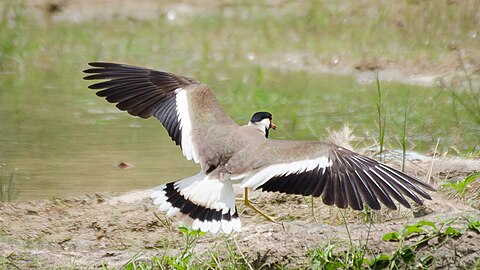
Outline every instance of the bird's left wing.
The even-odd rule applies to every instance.
[[[103,82],[96,83],[89,86],[90,89],[98,90],[97,95],[106,99],[109,103],[116,103],[117,108],[138,117],[145,118],[153,116],[159,119],[176,145],[180,146],[185,157],[189,160],[193,159],[198,164],[201,160],[199,150],[204,143],[203,139],[210,128],[214,125],[231,125],[235,124],[221,108],[211,88],[193,79],[162,71],[116,63],[96,62],[88,64],[92,67],[83,71],[89,75],[83,78],[89,80],[108,80]]]
[[[353,209],[358,210],[363,209],[364,203],[373,209],[380,209],[379,200],[390,209],[397,209],[392,197],[406,207],[411,208],[406,196],[419,204],[423,204],[418,195],[427,199],[432,199],[422,188],[433,190],[433,188],[419,180],[382,163],[333,144],[318,142],[313,142],[269,140],[265,146],[257,149],[254,160],[249,163],[254,167],[251,173],[247,173],[241,187],[248,187],[265,191],[280,192],[290,194],[311,195],[317,197],[321,196],[324,203],[328,205],[335,205],[341,208],[349,206]]]

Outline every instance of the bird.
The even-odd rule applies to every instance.
[[[241,231],[241,223],[236,205],[236,198],[233,186],[238,185],[245,190],[245,204],[268,219],[273,220],[248,201],[248,189],[256,190],[319,197],[325,205],[362,210],[366,206],[377,211],[383,205],[390,209],[397,209],[397,202],[407,208],[412,208],[409,200],[422,206],[424,199],[432,200],[426,190],[435,191],[430,185],[383,163],[330,142],[312,141],[276,140],[269,138],[269,132],[276,129],[272,114],[264,111],[256,112],[245,125],[239,125],[228,116],[219,103],[212,89],[207,85],[191,78],[153,69],[124,64],[104,62],[92,62],[84,71],[86,80],[102,80],[88,86],[100,97],[131,115],[143,118],[155,117],[159,120],[187,160],[192,160],[200,165],[200,171],[195,175],[161,185],[153,189],[151,197],[155,205],[169,217],[178,216],[189,222],[192,229],[213,233],[221,232],[228,233]]]

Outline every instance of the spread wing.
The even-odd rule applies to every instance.
[[[87,80],[108,80],[103,82],[96,83],[89,86],[90,89],[99,90],[96,94],[111,103],[116,103],[118,108],[131,114],[142,118],[155,117],[161,122],[176,145],[180,145],[185,158],[200,163],[199,145],[209,128],[216,124],[234,124],[233,120],[229,118],[220,106],[212,90],[207,86],[193,79],[165,72],[122,64],[100,62],[88,63],[92,67],[83,71],[89,75],[83,78]]]
[[[391,209],[397,209],[394,199],[410,209],[408,198],[419,204],[423,204],[419,196],[428,199],[432,199],[423,189],[435,190],[430,186],[415,178],[401,172],[382,163],[333,144],[318,142],[302,142],[269,140],[265,147],[261,148],[257,155],[253,172],[247,175],[242,183],[242,187],[249,187],[266,191],[279,192],[290,194],[311,195],[317,197],[321,196],[324,203],[342,208],[349,206],[356,210],[361,210],[365,204],[374,209],[380,209],[379,201]]]

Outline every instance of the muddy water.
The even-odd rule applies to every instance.
[[[16,169],[16,182],[20,200],[25,200],[103,191],[118,192],[152,187],[158,184],[190,175],[198,171],[196,164],[186,161],[156,119],[141,120],[121,112],[86,88],[87,83],[83,81],[81,70],[87,66],[80,66],[75,70],[60,71],[36,69],[28,70],[21,76],[17,74],[2,74],[0,98],[0,162],[4,167],[2,173],[6,175]],[[299,72],[283,73],[276,70],[256,70],[247,66],[236,69],[226,69],[214,68],[190,75],[209,84],[215,89],[221,103],[235,120],[240,123],[246,122],[252,113],[259,110],[270,110],[279,128],[271,137],[278,139],[300,139],[313,140],[326,138],[325,128],[340,129],[345,122],[352,127],[356,136],[366,138],[362,146],[369,145],[376,136],[377,114],[375,106],[376,89],[374,85],[359,84],[355,79],[347,77],[323,76]],[[435,146],[437,139],[441,139],[440,148],[445,149],[452,145],[464,152],[478,140],[470,126],[460,127],[458,117],[462,117],[462,111],[457,108],[455,114],[450,103],[450,96],[436,89],[385,83],[383,87],[387,126],[387,144],[394,148],[399,148],[397,137],[401,137],[405,108],[407,108],[408,145],[421,153],[427,152]],[[130,169],[121,169],[116,166],[120,161],[135,165]]]

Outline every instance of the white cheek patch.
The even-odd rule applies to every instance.
[[[326,168],[332,166],[332,161],[328,159],[325,155],[316,159],[306,160],[297,161],[289,163],[274,164],[260,170],[254,174],[249,177],[247,176],[245,180],[242,183],[241,187],[244,188],[249,187],[255,189],[262,185],[274,177],[279,176],[286,176],[292,174],[298,174],[306,172],[311,171],[317,168]]]
[[[270,127],[271,123],[270,119],[265,118],[258,122],[252,123],[254,122],[249,121],[248,124],[249,126],[253,126],[259,130],[264,134],[266,133],[266,129],[267,131]]]
[[[269,129],[271,124],[271,121],[267,118],[264,119],[260,121],[260,125],[265,129]]]
[[[181,146],[183,154],[187,160],[193,160],[198,163],[199,161],[197,151],[193,142],[192,133],[192,124],[190,115],[189,111],[189,107],[187,93],[184,89],[180,88],[175,90],[176,96],[176,107],[179,124],[180,129],[182,138],[181,141]]]

